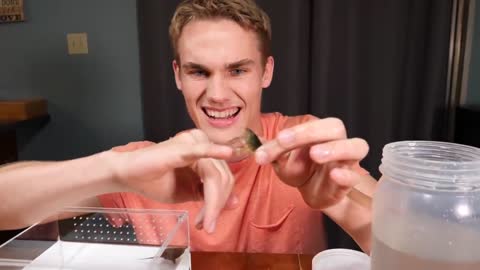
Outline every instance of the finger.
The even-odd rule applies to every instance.
[[[365,140],[358,138],[354,138],[352,139],[348,139],[333,141],[315,145],[310,148],[310,155],[311,159],[318,163],[324,163],[334,161],[356,161],[361,160],[367,155],[369,148],[367,143]]]
[[[198,129],[193,129],[187,132],[187,133],[195,142],[200,143],[210,142],[210,141],[207,135],[202,130]]]
[[[238,207],[239,201],[239,197],[234,194],[233,193],[233,188],[235,184],[235,178],[231,172],[227,162],[223,161],[218,161],[218,162],[222,167],[223,171],[226,172],[226,176],[230,182],[226,183],[230,186],[228,186],[229,192],[227,192],[228,196],[223,209],[227,209],[230,210],[234,209]]]
[[[162,171],[189,166],[198,160],[204,158],[222,159],[231,157],[233,151],[230,147],[226,146],[209,143],[193,143],[164,142],[158,144],[153,148],[150,147],[143,152],[138,152],[136,156],[132,156],[126,161],[130,161],[127,166],[133,167],[131,162],[142,164],[143,171]]]
[[[159,144],[160,145],[167,144],[169,149],[162,149],[160,155],[166,159],[168,167],[181,167],[190,165],[201,158],[228,159],[233,155],[233,149],[228,146],[211,143],[205,133],[197,129],[186,131],[179,134],[172,139]]]
[[[199,230],[203,229],[203,222],[205,214],[205,206],[202,206],[202,207],[197,215],[195,219],[195,228]]]
[[[337,185],[349,188],[353,187],[358,184],[360,180],[357,174],[352,171],[351,169],[345,168],[335,168],[330,171],[329,177],[330,176],[333,181]]]
[[[288,185],[295,187],[301,186],[312,177],[315,172],[315,167],[309,156],[309,148],[303,148],[297,150],[288,152],[277,159],[271,163],[276,173],[282,181]]]
[[[338,182],[343,182],[348,183],[353,188],[346,194],[350,199],[356,203],[368,209],[372,209],[372,199],[373,195],[376,185],[376,180],[369,175],[362,174],[349,169],[337,168],[332,170],[330,174],[333,179]]]
[[[219,173],[219,177],[209,179],[210,181],[205,182],[205,208],[206,206],[205,215],[204,226],[208,233],[213,233],[215,229],[216,225],[216,220],[220,214],[221,210],[225,208],[227,201],[233,188],[233,177],[228,169],[225,169],[222,164],[222,162],[216,161],[212,163],[216,168]]]
[[[323,174],[328,173],[330,174],[337,169],[333,169],[332,171],[328,170],[317,170],[310,180],[303,185],[299,187],[304,200],[311,208],[322,209],[329,207],[338,203],[345,198],[355,184],[356,179],[350,178],[336,178]]]
[[[231,173],[230,169],[227,163],[223,161],[218,162],[221,164],[224,171],[227,172],[226,176],[230,178],[231,182],[232,183],[228,183],[230,186],[230,192],[228,192],[229,196],[225,203],[224,209],[229,210],[231,210],[237,208],[239,204],[239,197],[234,194],[233,193],[233,188],[235,184],[235,179]]]
[[[343,183],[346,185],[353,186],[361,192],[371,197],[372,197],[374,193],[376,188],[377,182],[373,177],[368,174],[366,174],[362,171],[358,171],[358,169],[334,168],[330,173],[331,178],[338,183]]]
[[[228,169],[226,171],[220,161],[213,161],[202,167],[201,177],[202,177],[204,184],[205,215],[203,226],[208,233],[213,233],[216,226],[216,221],[222,209],[224,208],[233,187],[233,177]]]
[[[345,126],[341,120],[334,118],[327,118],[325,119],[313,120],[293,127],[288,129],[282,130],[274,140],[267,142],[256,151],[256,159],[259,164],[265,164],[271,162],[276,159],[282,154],[288,151],[301,147],[333,140],[344,139],[346,136]]]
[[[196,159],[203,158],[226,159],[230,158],[233,154],[233,150],[230,146],[215,144],[210,142],[207,135],[202,131],[198,129],[194,129],[186,133],[196,142],[193,146],[191,153],[192,154],[191,158]]]
[[[219,145],[207,142],[202,143],[198,143],[194,145],[186,145],[182,148],[183,152],[181,156],[185,163],[187,165],[199,159],[204,158],[223,159],[227,159],[231,157],[233,153],[233,149],[229,146]]]

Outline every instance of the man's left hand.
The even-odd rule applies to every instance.
[[[341,120],[334,118],[325,119],[316,119],[282,130],[275,139],[267,142],[256,151],[256,159],[259,164],[265,164],[272,163],[279,178],[287,184],[298,188],[307,204],[312,208],[324,209],[337,204],[342,201],[354,186],[358,184],[364,171],[358,163],[367,155],[369,148],[365,140],[358,138],[347,138],[345,126]]]

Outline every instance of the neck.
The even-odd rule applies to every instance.
[[[250,129],[255,132],[256,135],[260,137],[264,137],[264,133],[262,124],[261,117],[262,114],[260,112],[252,119],[255,119],[255,121],[251,121],[254,123],[248,127],[250,128]]]

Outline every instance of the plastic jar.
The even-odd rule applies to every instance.
[[[379,169],[382,173],[373,202],[373,246],[371,255],[372,263],[372,270],[414,270],[418,269],[453,270],[480,270],[480,149],[473,147],[443,142],[421,141],[403,141],[388,144],[384,147],[382,163]]]

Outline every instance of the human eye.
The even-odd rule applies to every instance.
[[[230,74],[233,76],[239,76],[247,72],[245,71],[247,70],[240,68],[236,68],[231,70],[230,69]]]
[[[188,74],[192,76],[197,78],[201,78],[208,77],[209,73],[204,70],[198,69],[193,69],[189,71],[188,70]]]

